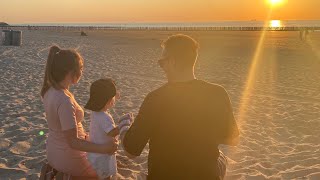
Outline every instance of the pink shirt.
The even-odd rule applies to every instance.
[[[85,135],[86,135],[81,122],[84,117],[84,111],[79,105],[68,90],[57,90],[51,87],[44,96],[43,100],[49,131],[46,147],[47,155],[47,159],[50,165],[59,171],[65,172],[74,176],[96,176],[94,171],[89,163],[86,158],[86,153],[73,149],[69,146],[63,133],[63,131],[75,128],[77,129],[77,134],[78,138],[85,139]]]

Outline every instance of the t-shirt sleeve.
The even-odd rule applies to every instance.
[[[62,131],[63,131],[75,128],[77,127],[76,117],[75,113],[76,111],[75,106],[72,102],[71,99],[67,99],[63,101],[58,108],[58,114],[60,121]]]
[[[219,122],[218,121],[219,126],[217,126],[217,133],[218,141],[224,140],[227,139],[231,139],[238,136],[239,134],[239,132],[237,124],[234,117],[232,106],[230,99],[228,94],[224,88],[221,88],[221,90],[219,94],[220,101],[219,102],[219,107],[218,118],[217,118]]]
[[[130,154],[135,156],[139,156],[148,142],[150,137],[151,126],[151,122],[152,118],[151,116],[153,109],[151,103],[150,98],[147,96],[141,106],[139,112],[132,125],[125,135],[123,142],[124,149]]]
[[[99,124],[101,128],[102,128],[105,133],[108,133],[115,128],[116,128],[114,121],[112,117],[112,116],[105,114],[103,114],[103,115],[99,117]]]

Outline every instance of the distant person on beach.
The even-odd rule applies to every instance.
[[[41,90],[41,95],[43,99],[44,107],[49,131],[46,146],[46,152],[49,165],[58,171],[74,177],[81,177],[86,179],[95,178],[97,177],[96,173],[88,161],[85,152],[91,152],[95,153],[108,154],[112,155],[117,150],[117,143],[115,139],[110,137],[104,144],[97,144],[87,141],[87,135],[81,122],[84,117],[84,112],[75,99],[73,95],[69,90],[70,85],[77,84],[81,77],[83,66],[83,61],[79,53],[73,50],[67,50],[61,49],[56,46],[51,47],[47,61],[43,86]]]
[[[168,83],[148,94],[141,105],[140,110],[132,125],[122,138],[124,149],[131,157],[139,156],[149,141],[148,174],[147,180],[196,180],[223,179],[226,172],[226,158],[218,148],[218,144],[235,145],[238,143],[239,131],[234,117],[232,107],[226,90],[221,86],[203,81],[196,78],[194,74],[194,68],[198,54],[198,44],[195,40],[188,36],[179,34],[171,36],[162,44],[163,52],[161,59],[158,61],[160,66],[164,71],[168,80]]]
[[[115,105],[117,99],[119,99],[119,94],[117,91],[114,81],[111,79],[100,79],[94,82],[93,82],[90,88],[90,96],[89,100],[85,106],[85,108],[91,110],[90,117],[90,131],[89,133],[90,141],[97,144],[104,144],[108,142],[110,138],[116,138],[123,130],[127,130],[131,124],[130,120],[126,125],[125,121],[121,121],[120,125],[116,126],[112,116],[108,111]],[[111,155],[107,154],[95,153],[88,153],[87,155],[89,161],[95,170],[99,178],[105,180],[109,180],[116,175],[117,171],[117,165],[116,158],[115,154]],[[129,114],[124,116],[121,119],[130,115]],[[128,117],[127,119],[133,119]]]

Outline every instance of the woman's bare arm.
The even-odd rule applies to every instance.
[[[120,131],[119,127],[117,127],[113,129],[108,133],[107,132],[107,136],[113,137],[114,138],[119,135],[120,135]]]
[[[113,138],[111,139],[109,143],[105,144],[101,144],[101,145],[89,142],[89,141],[84,140],[77,137],[77,129],[74,128],[69,130],[63,131],[65,136],[67,140],[67,142],[72,149],[75,149],[80,151],[97,153],[106,154],[114,154],[118,147],[118,145],[117,141]]]

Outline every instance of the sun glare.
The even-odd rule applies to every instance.
[[[284,3],[284,0],[268,0],[269,2],[272,6],[276,6],[281,4]]]
[[[279,20],[272,20],[270,21],[269,22],[269,27],[275,28],[282,27],[282,22]]]

